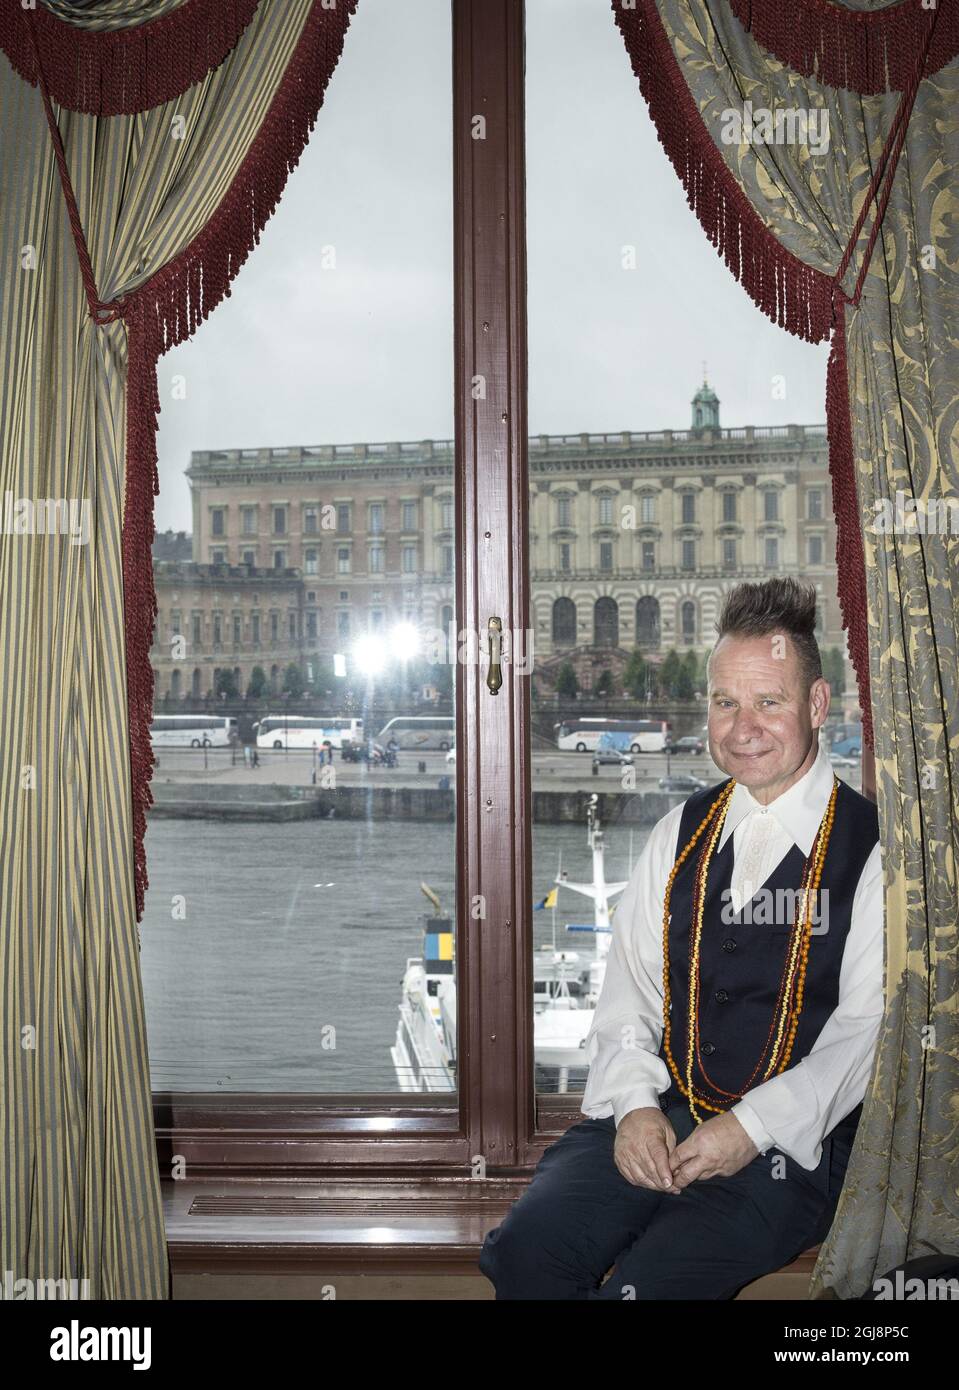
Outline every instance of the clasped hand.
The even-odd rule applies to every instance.
[[[714,1117],[697,1126],[687,1139],[678,1143],[671,1123],[658,1107],[645,1107],[630,1111],[618,1125],[614,1147],[614,1160],[620,1173],[631,1183],[669,1193],[679,1193],[693,1181],[718,1176],[732,1176],[758,1155],[758,1151],[735,1116],[727,1112]]]

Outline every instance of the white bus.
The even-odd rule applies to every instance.
[[[236,718],[198,715],[175,715],[171,716],[155,716],[151,724],[151,742],[154,747],[218,747],[229,746],[238,732]]]
[[[375,740],[385,748],[391,737],[395,740],[400,749],[423,750],[436,749],[445,752],[453,746],[455,730],[454,716],[416,716],[392,718],[383,728]]]
[[[607,732],[630,734],[630,751],[634,753],[663,752],[671,741],[671,728],[669,721],[657,719],[613,719],[584,717],[580,719],[568,720],[555,726],[557,746],[561,751],[595,752],[600,735]]]
[[[323,716],[291,716],[270,714],[255,725],[257,749],[296,750],[311,750],[314,743],[319,747],[328,740],[334,750],[341,750],[344,740],[352,742],[363,742],[363,720],[359,718],[343,718]]]

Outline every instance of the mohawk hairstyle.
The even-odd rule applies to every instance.
[[[776,577],[761,583],[740,583],[727,594],[717,624],[717,641],[726,635],[748,637],[781,634],[789,636],[796,647],[802,674],[808,690],[812,683],[822,676],[821,656],[815,635],[816,619],[816,592],[814,586],[789,577]]]

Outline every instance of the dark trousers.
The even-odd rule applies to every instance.
[[[497,1300],[633,1300],[732,1299],[745,1284],[781,1267],[825,1238],[833,1220],[855,1132],[845,1124],[826,1137],[818,1169],[809,1172],[774,1148],[755,1158],[733,1176],[696,1180],[677,1195],[633,1185],[621,1175],[613,1160],[615,1123],[612,1117],[576,1123],[545,1151],[523,1196],[515,1202],[502,1224],[486,1235],[478,1266],[495,1287]],[[665,1110],[680,1143],[695,1125],[685,1104]]]

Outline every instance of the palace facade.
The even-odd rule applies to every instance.
[[[617,675],[635,646],[656,661],[670,648],[708,650],[723,595],[735,582],[783,573],[811,580],[819,591],[819,644],[846,650],[836,587],[835,545],[825,425],[721,428],[717,395],[705,383],[693,398],[691,425],[685,430],[534,436],[529,439],[531,582],[534,664],[547,689],[559,666],[571,660],[585,690],[603,668]],[[154,650],[158,696],[207,695],[218,672],[227,669],[244,691],[255,665],[275,684],[289,663],[298,663],[308,680],[362,634],[384,632],[400,621],[447,631],[453,616],[455,554],[452,440],[193,452],[188,470],[193,508],[192,558],[184,559],[185,537],[157,537],[155,568],[159,613]]]

